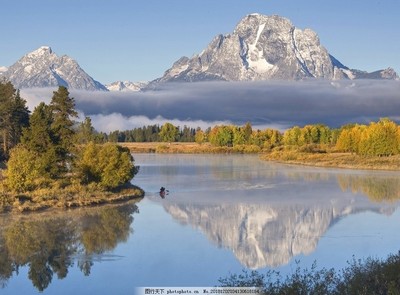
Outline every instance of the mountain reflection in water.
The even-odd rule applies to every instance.
[[[162,203],[165,209],[173,218],[181,223],[200,230],[211,241],[218,246],[230,249],[243,266],[253,269],[282,266],[288,263],[294,257],[301,254],[307,255],[315,250],[320,239],[334,224],[344,217],[357,213],[369,211],[387,215],[393,214],[398,206],[396,202],[400,196],[400,179],[398,175],[358,171],[359,172],[331,170],[327,172],[309,172],[305,169],[272,170],[259,172],[242,170],[225,170],[221,171],[215,166],[212,175],[219,179],[219,184],[212,188],[214,196],[207,196],[200,191],[193,192],[191,196],[178,195],[167,200],[154,200]],[[285,183],[305,183],[301,190],[293,190],[286,195],[284,189],[280,189],[280,184]],[[236,181],[226,188],[223,184],[224,179],[231,179],[233,174]],[[259,181],[264,172],[267,179],[280,179],[276,183]],[[344,198],[342,192],[347,192]]]
[[[59,280],[67,277],[69,268],[73,267],[75,263],[86,277],[90,274],[91,268],[96,261],[110,258],[104,253],[113,249],[121,242],[126,241],[131,233],[131,224],[133,220],[133,213],[138,213],[138,207],[133,202],[123,205],[107,206],[96,208],[79,209],[66,212],[53,212],[38,214],[31,214],[20,216],[14,216],[6,215],[0,216],[0,286],[5,287],[9,279],[14,275],[18,275],[19,267],[29,266],[28,277],[40,292],[47,288],[56,274]]]

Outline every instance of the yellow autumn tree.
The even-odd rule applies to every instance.
[[[388,156],[398,154],[400,151],[400,144],[398,132],[398,127],[395,122],[387,118],[383,118],[378,122],[371,122],[369,126],[362,133],[359,145],[359,153],[366,156]]]
[[[336,149],[341,151],[355,153],[359,153],[361,137],[362,137],[363,131],[368,127],[364,125],[356,125],[351,127],[342,129],[336,143]]]

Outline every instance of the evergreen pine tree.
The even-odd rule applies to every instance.
[[[52,113],[53,119],[51,127],[54,137],[55,148],[60,170],[61,173],[67,171],[67,166],[71,159],[72,149],[74,145],[75,136],[75,132],[73,128],[74,124],[73,118],[77,118],[77,113],[75,109],[75,105],[74,98],[71,98],[67,88],[63,86],[59,86],[58,90],[54,92],[50,104],[50,109]]]
[[[21,140],[22,145],[33,154],[37,155],[38,159],[40,162],[40,168],[42,175],[54,179],[59,176],[59,170],[58,159],[56,151],[56,146],[54,140],[54,135],[51,126],[53,120],[51,111],[49,106],[42,102],[34,110],[31,116],[29,128],[24,128]]]
[[[59,146],[64,152],[68,152],[69,147],[73,144],[74,136],[74,132],[73,128],[74,124],[73,118],[77,118],[77,113],[75,109],[75,105],[74,98],[70,98],[68,90],[65,86],[60,86],[57,91],[53,92],[53,96],[50,103],[50,108],[53,115],[53,119],[52,128]]]
[[[95,130],[92,125],[90,117],[85,117],[85,121],[79,124],[78,129],[76,135],[77,140],[76,138],[77,143],[81,144],[85,144],[95,140]]]
[[[52,121],[53,123],[52,114],[50,108],[46,104],[42,102],[35,108],[30,118],[30,127],[24,129],[22,138],[21,139],[21,143],[28,149],[35,152],[40,153],[45,153],[49,149],[54,147],[54,135],[51,127]]]
[[[0,132],[1,136],[0,138],[2,151],[6,156],[10,149],[18,143],[22,132],[22,128],[28,126],[29,116],[29,111],[26,106],[26,101],[20,97],[20,93],[14,87],[10,82],[6,82],[2,81],[4,82],[0,82]]]

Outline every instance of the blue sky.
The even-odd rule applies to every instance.
[[[310,28],[317,32],[322,43],[332,55],[349,67],[370,71],[391,67],[400,73],[400,0],[334,0],[312,0],[308,1],[288,0],[130,0],[79,0],[49,1],[14,0],[1,2],[0,23],[2,34],[0,45],[0,66],[9,66],[25,54],[43,45],[51,46],[58,55],[66,54],[77,60],[84,70],[98,81],[108,83],[118,80],[128,80],[133,81],[150,80],[160,77],[176,60],[185,55],[189,57],[202,51],[216,34],[232,32],[239,20],[247,14],[256,12],[268,15],[276,14],[289,18],[297,28]]]

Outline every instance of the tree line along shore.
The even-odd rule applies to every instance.
[[[107,139],[116,142],[134,152],[181,153],[259,153],[262,160],[267,160],[295,164],[330,167],[365,169],[400,170],[400,126],[388,118],[383,118],[376,122],[372,122],[368,125],[356,124],[348,124],[334,129],[322,124],[308,125],[301,127],[295,126],[283,132],[274,129],[254,130],[249,122],[243,126],[225,125],[215,126],[204,131],[200,128],[192,129],[186,127],[180,128],[168,122],[160,127],[155,125],[124,131],[115,131],[108,134]],[[148,139],[143,142],[135,141],[135,135],[141,134],[139,139]],[[158,133],[150,133],[151,130]]]

